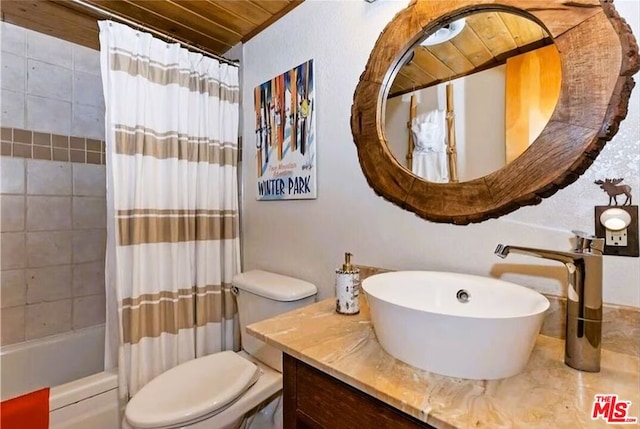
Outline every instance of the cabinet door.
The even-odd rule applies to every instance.
[[[372,429],[404,429],[433,428],[428,425],[324,373],[287,355],[284,355],[284,415],[285,429]]]

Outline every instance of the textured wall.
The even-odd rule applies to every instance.
[[[366,182],[360,168],[349,124],[353,93],[374,44],[385,25],[407,3],[402,1],[379,1],[372,4],[362,1],[329,2],[308,0],[244,45],[243,60],[244,167],[243,236],[245,269],[263,268],[309,280],[318,285],[321,299],[333,295],[334,269],[341,263],[343,251],[354,252],[356,263],[398,269],[423,269],[444,270],[494,276],[518,282],[552,294],[563,295],[566,282],[564,268],[556,264],[515,255],[503,261],[493,255],[496,244],[501,242],[557,249],[569,249],[570,229],[593,231],[593,205],[607,203],[607,198],[593,182],[597,177],[624,177],[640,197],[639,151],[640,141],[640,88],[634,91],[628,116],[616,138],[609,143],[592,168],[576,182],[537,206],[524,208],[508,216],[474,225],[460,226],[436,224],[422,220],[375,195]],[[310,58],[314,59],[316,70],[318,199],[309,201],[259,202],[255,200],[255,151],[252,115],[253,87]],[[637,258],[605,257],[604,292],[606,302],[640,306],[640,264]],[[617,8],[630,23],[636,36],[640,33],[640,5],[636,0],[616,1]]]

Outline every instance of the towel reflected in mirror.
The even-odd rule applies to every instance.
[[[436,109],[424,114],[417,115],[411,122],[411,130],[414,142],[412,172],[428,181],[434,182],[447,183],[449,179],[446,150],[446,114],[444,110]]]

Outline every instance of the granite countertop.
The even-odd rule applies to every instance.
[[[387,354],[378,343],[365,299],[361,299],[361,312],[357,315],[340,315],[335,312],[335,299],[331,298],[306,307],[247,326],[248,333],[300,360],[420,420],[439,428],[564,428],[598,428],[608,426],[603,419],[591,420],[591,413],[595,394],[617,394],[619,400],[631,401],[629,416],[640,418],[640,360],[634,356],[603,350],[601,373],[578,372],[564,364],[564,340],[539,335],[525,372],[506,379],[489,381],[460,379],[437,375],[408,365]]]

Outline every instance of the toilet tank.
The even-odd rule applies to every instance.
[[[315,302],[317,288],[311,283],[290,277],[260,270],[253,270],[236,275],[232,283],[237,300],[242,349],[246,352],[260,361],[277,370],[282,372],[282,356],[280,351],[251,336],[246,334],[246,326],[307,305]]]

